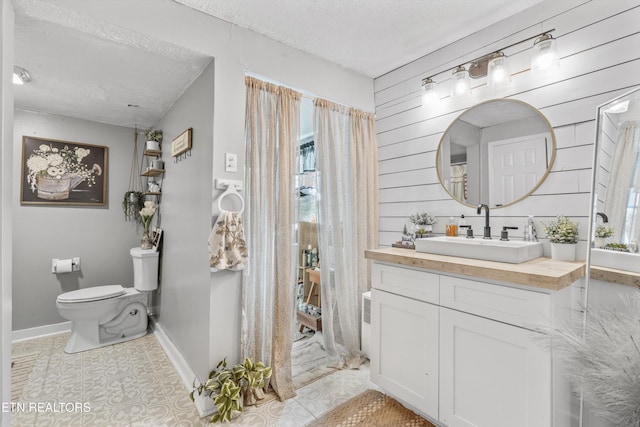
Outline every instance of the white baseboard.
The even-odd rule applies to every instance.
[[[12,343],[52,335],[63,333],[67,332],[71,330],[71,322],[69,321],[60,323],[13,331],[12,334]]]
[[[188,394],[193,390],[193,384],[196,376],[180,352],[175,346],[162,327],[155,319],[151,318],[151,327],[156,338],[166,354],[171,363],[181,379]],[[203,398],[196,395],[194,398],[194,402],[199,415],[202,417],[212,414],[215,410],[215,406],[210,398]]]

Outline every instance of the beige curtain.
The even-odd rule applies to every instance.
[[[246,168],[246,234],[249,253],[247,266],[243,275],[243,321],[242,350],[243,356],[261,360],[273,368],[271,383],[281,401],[295,396],[291,371],[291,355],[295,276],[293,227],[294,221],[294,203],[293,176],[299,141],[299,110],[301,93],[246,76],[246,115],[245,134],[247,151]]]
[[[374,118],[372,114],[335,104],[322,99],[315,99],[314,104],[314,133],[317,149],[317,160],[319,175],[319,239],[321,266],[323,339],[332,366],[340,368],[354,368],[360,365],[364,359],[360,351],[360,326],[361,294],[370,289],[370,265],[364,257],[364,250],[378,247],[378,165]]]
[[[636,161],[638,157],[638,138],[636,134],[640,126],[640,122],[635,122],[627,122],[623,124],[617,138],[615,154],[612,162],[606,196],[605,207],[605,212],[609,217],[610,222],[614,228],[613,242],[622,242],[625,229],[629,193],[633,183]]]

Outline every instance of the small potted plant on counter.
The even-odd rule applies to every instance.
[[[595,239],[594,246],[597,248],[603,248],[607,242],[605,240],[610,237],[614,235],[614,229],[611,227],[609,227],[601,224],[596,227],[595,232]]]
[[[432,215],[428,213],[424,212],[418,212],[418,213],[410,215],[409,220],[413,225],[415,232],[415,238],[431,237],[433,234],[433,225],[437,222],[436,218]]]
[[[575,261],[576,253],[578,230],[578,225],[569,218],[562,215],[558,215],[555,220],[545,223],[543,221],[544,230],[551,244],[551,258],[555,260],[566,261]]]

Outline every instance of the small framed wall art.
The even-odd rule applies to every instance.
[[[108,160],[108,147],[95,145],[27,136],[23,136],[22,151],[21,180],[21,205],[49,205],[104,206],[106,202],[107,174]]]
[[[189,128],[174,139],[172,141],[172,156],[177,157],[191,150],[192,146],[192,128]]]

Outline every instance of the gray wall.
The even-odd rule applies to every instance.
[[[164,138],[162,146],[166,173],[163,181],[160,208],[160,226],[163,230],[162,278],[154,309],[159,323],[179,349],[194,372],[204,377],[211,369],[208,350],[210,314],[218,315],[222,314],[209,308],[210,278],[208,250],[208,238],[211,227],[211,212],[213,140],[214,68],[213,60],[199,77],[175,104],[156,127],[163,130]],[[188,157],[174,164],[171,154],[171,140],[189,128],[193,128],[192,150]],[[229,295],[225,296],[225,303],[230,307],[239,306],[238,286],[231,286]],[[229,319],[229,324],[238,323],[239,319]]]
[[[463,214],[475,230],[482,230],[482,220],[472,208],[465,207],[450,198],[439,183],[435,168],[435,156],[439,141],[447,126],[463,111],[473,105],[494,98],[512,98],[526,102],[537,108],[546,116],[554,130],[557,140],[556,158],[551,172],[544,183],[527,199],[509,207],[492,210],[492,228],[494,235],[505,225],[521,227],[512,236],[522,236],[522,227],[529,213],[535,215],[538,235],[544,236],[542,223],[560,214],[568,215],[580,223],[578,254],[583,260],[586,253],[596,108],[600,104],[623,93],[640,82],[640,8],[637,1],[622,0],[613,2],[572,0],[562,1],[545,0],[534,7],[375,79],[375,96],[380,168],[380,243],[387,246],[398,239],[408,216],[418,210],[427,210],[440,218],[434,232],[443,234],[447,216]],[[513,75],[512,85],[494,94],[486,87],[484,78],[472,81],[473,93],[466,99],[457,101],[446,96],[452,67],[553,28],[561,59],[561,68],[556,73],[535,76],[529,71],[532,40],[507,49]],[[439,106],[425,110],[420,107],[420,79],[434,75],[443,99]],[[549,254],[549,245],[545,238],[545,253]]]
[[[168,168],[163,189],[161,211],[163,227],[168,227],[164,251],[171,251],[171,245],[191,251],[195,259],[188,259],[189,266],[197,265],[199,271],[189,272],[185,264],[168,264],[164,269],[157,309],[160,323],[195,372],[202,377],[223,357],[228,356],[231,363],[238,361],[240,348],[241,274],[230,272],[210,273],[208,264],[197,257],[206,255],[201,246],[208,236],[212,202],[221,191],[210,189],[214,178],[244,179],[244,135],[245,73],[251,73],[307,93],[368,111],[374,111],[372,79],[250,31],[201,13],[171,1],[140,0],[127,2],[127,7],[115,8],[108,2],[70,2],[74,11],[102,21],[108,22],[215,57],[212,131],[211,150],[196,159],[192,158],[172,166],[170,158],[165,155]],[[165,127],[166,145],[178,133],[200,121],[200,113],[190,106],[182,107],[179,101],[158,127]],[[180,276],[188,277],[194,289],[208,286],[206,313],[210,313],[208,325],[204,312],[192,315],[202,300],[195,306],[189,303],[193,297],[177,285],[186,283]],[[139,25],[148,20],[150,10],[161,16],[171,16],[172,28],[182,29],[176,32],[161,25]],[[170,215],[179,215],[179,221],[191,222],[188,238],[178,236],[172,230]],[[238,153],[238,173],[224,173],[224,152]],[[202,212],[179,206],[182,200],[189,200],[195,204],[198,197],[202,197]],[[194,128],[194,150],[198,150],[204,130]],[[208,338],[196,331],[198,327],[208,331]],[[204,354],[209,359],[206,365],[202,358]],[[170,188],[180,183],[185,184],[178,188]],[[205,194],[204,186],[208,186],[209,193]],[[165,252],[163,262],[170,257]],[[50,323],[61,320],[55,317]],[[204,162],[196,168],[196,162]]]
[[[133,285],[133,270],[129,249],[140,244],[141,229],[133,224],[124,220],[121,205],[122,196],[128,190],[134,133],[134,129],[59,116],[16,110],[14,119],[13,156],[13,331],[67,321],[58,314],[55,301],[58,294],[80,288],[110,284]],[[20,195],[22,144],[22,135],[108,146],[108,194],[106,207],[80,207],[20,205]],[[58,275],[51,274],[51,262],[53,258],[63,259],[81,257],[81,271]]]

